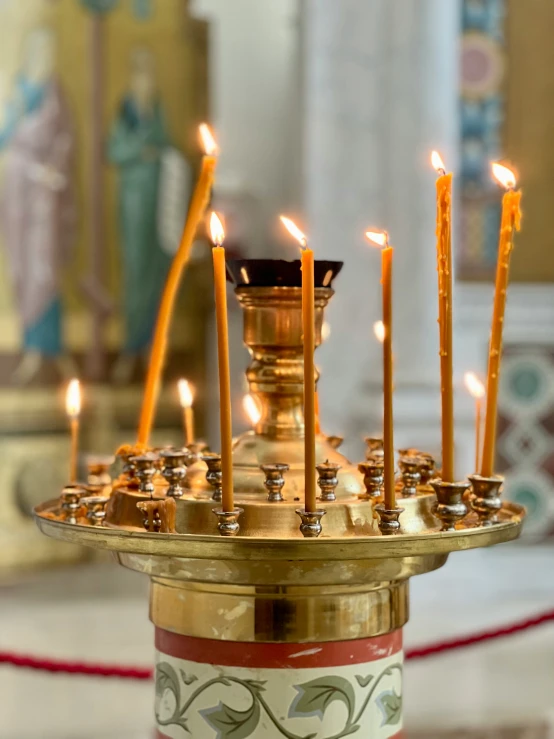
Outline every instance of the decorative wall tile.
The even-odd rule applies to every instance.
[[[554,532],[554,349],[549,346],[512,345],[505,347],[499,399],[498,440],[497,449],[499,470],[506,474],[505,497],[527,506],[528,520],[525,529],[526,535],[541,538]]]
[[[461,129],[461,159],[462,239],[458,260],[459,278],[464,279],[479,279],[492,275],[495,269],[500,213],[500,193],[490,177],[490,160],[502,157],[501,131],[504,118],[504,105],[502,86],[505,65],[504,32],[505,0],[464,0],[462,12],[460,125]]]

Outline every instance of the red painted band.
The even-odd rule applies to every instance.
[[[157,650],[169,656],[203,664],[251,668],[268,668],[283,669],[333,667],[367,663],[388,657],[402,651],[402,629],[397,630],[389,634],[367,639],[316,643],[280,643],[240,642],[206,639],[183,636],[156,627],[155,644]]]

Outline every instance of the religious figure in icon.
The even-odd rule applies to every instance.
[[[125,336],[122,353],[114,368],[114,380],[124,383],[131,379],[137,360],[146,357],[153,333],[159,303],[170,262],[170,256],[164,251],[160,242],[158,223],[159,198],[163,154],[170,146],[163,108],[157,89],[155,62],[152,52],[145,48],[137,48],[131,53],[128,89],[121,101],[117,115],[112,127],[108,144],[108,158],[118,169],[119,220],[123,270],[123,304]]]
[[[72,120],[55,69],[56,42],[52,29],[40,27],[30,31],[24,40],[21,65],[0,112],[0,151],[4,151],[5,161],[0,197],[1,224],[17,309],[23,330],[23,357],[12,379],[19,384],[26,384],[37,374],[45,358],[56,359],[64,375],[73,373],[72,360],[63,353],[62,328],[61,275],[75,242],[76,209],[74,196],[73,153],[75,141]]]

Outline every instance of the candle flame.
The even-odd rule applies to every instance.
[[[188,408],[192,406],[193,402],[193,388],[186,379],[180,379],[178,382],[178,389],[181,407],[184,408]]]
[[[214,156],[218,154],[218,147],[214,137],[208,125],[204,123],[199,126],[199,133],[204,151],[207,156]]]
[[[445,166],[441,156],[437,151],[433,151],[431,155],[431,161],[432,165],[437,172],[441,173],[445,173]]]
[[[384,321],[380,320],[374,323],[374,333],[377,339],[381,343],[383,343],[385,339],[385,327],[383,322]]]
[[[466,372],[464,376],[464,381],[467,389],[472,396],[477,399],[483,398],[485,394],[485,388],[483,384],[476,374],[472,372]]]
[[[516,177],[512,170],[496,162],[492,162],[491,167],[493,175],[500,184],[507,189],[513,189],[516,185]]]
[[[210,226],[211,238],[213,242],[216,246],[220,246],[223,244],[225,237],[225,231],[221,220],[215,211],[211,213],[210,220]]]
[[[366,238],[375,246],[382,247],[388,246],[388,233],[385,231],[366,231],[365,234]]]
[[[258,404],[257,400],[250,394],[246,394],[243,399],[243,407],[253,427],[260,421],[261,417],[261,411]]]
[[[321,336],[322,341],[324,342],[330,337],[331,333],[331,328],[330,324],[326,321],[324,321],[322,325]]]
[[[79,416],[81,409],[81,393],[79,379],[72,379],[68,385],[66,393],[66,409],[67,415],[71,418],[76,418]]]
[[[292,220],[286,217],[281,215],[280,219],[283,224],[292,236],[298,241],[302,248],[306,248],[308,243],[306,235],[300,230]]]

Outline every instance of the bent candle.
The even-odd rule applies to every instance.
[[[217,156],[217,146],[207,125],[201,124],[200,130],[205,152],[202,160],[200,174],[191,201],[181,241],[177,252],[172,262],[161,300],[155,328],[138,430],[138,443],[147,446],[151,432],[165,358],[168,337],[174,305],[185,268],[188,263],[195,235],[208,205],[214,178]],[[141,289],[137,284],[136,289]]]

